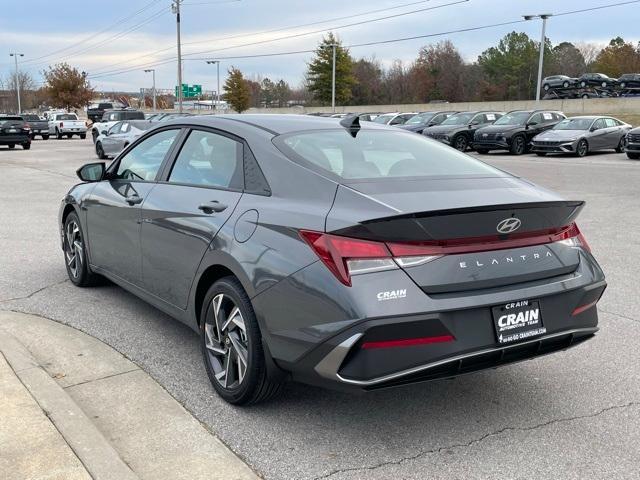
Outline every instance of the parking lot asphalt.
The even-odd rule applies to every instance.
[[[457,378],[362,395],[349,395],[291,383],[278,400],[249,408],[233,408],[217,398],[205,374],[195,333],[114,285],[79,290],[67,281],[56,224],[59,201],[76,181],[75,170],[84,163],[96,160],[91,140],[35,140],[30,151],[0,147],[0,206],[3,221],[0,231],[0,308],[39,314],[73,326],[113,346],[145,370],[266,479],[414,479],[536,478],[555,479],[638,478],[640,467],[640,187],[640,163],[619,154],[597,154],[583,159],[492,154],[480,159],[562,193],[567,198],[588,201],[578,222],[607,276],[609,286],[599,306],[601,331],[594,340],[568,351],[511,366]]]

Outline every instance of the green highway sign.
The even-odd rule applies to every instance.
[[[202,85],[193,85],[183,84],[181,89],[183,98],[191,98],[200,96],[202,93]],[[176,85],[175,90],[175,96],[178,97],[178,88]]]

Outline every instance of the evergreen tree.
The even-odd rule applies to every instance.
[[[351,99],[352,93],[352,88],[356,82],[353,72],[353,62],[348,50],[342,46],[340,41],[330,32],[322,41],[316,50],[314,59],[308,64],[307,79],[308,88],[314,96],[314,98],[324,104],[330,104],[332,99],[333,44],[336,44],[336,104],[345,104]]]
[[[249,87],[240,70],[234,67],[231,67],[228,72],[228,76],[224,85],[225,99],[235,112],[241,113],[249,108],[251,93]]]

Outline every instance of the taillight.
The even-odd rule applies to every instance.
[[[63,128],[63,122],[60,122],[59,126],[61,127],[59,128]]]
[[[25,123],[23,127],[23,129],[27,130],[31,130],[31,128],[29,124],[27,123]]]
[[[334,275],[345,285],[351,286],[351,276],[360,274],[394,269],[398,267],[406,268],[426,264],[445,255],[458,254],[526,247],[557,242],[590,251],[588,244],[575,223],[566,227],[543,232],[528,232],[511,235],[508,239],[492,236],[433,241],[426,242],[388,243],[345,237],[300,229],[300,236],[313,250]]]

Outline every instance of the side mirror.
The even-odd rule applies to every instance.
[[[108,136],[109,134],[110,133],[106,130],[102,130],[100,133],[103,135],[104,135]]]
[[[595,126],[591,126],[589,130],[591,132],[593,132],[597,130],[598,128]]]
[[[527,127],[528,129],[529,127],[538,125],[538,123],[536,122],[530,122],[526,125]]]
[[[102,180],[104,176],[106,168],[105,167],[105,163],[101,162],[92,163],[86,164],[80,168],[76,172],[77,176],[84,182],[96,182]]]

